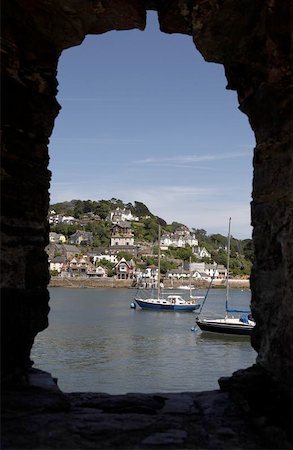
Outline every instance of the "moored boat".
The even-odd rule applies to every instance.
[[[226,309],[225,316],[221,318],[213,318],[201,317],[200,315],[205,302],[208,296],[209,290],[213,281],[214,276],[211,281],[198,315],[195,320],[196,325],[204,332],[219,333],[234,335],[250,335],[255,325],[255,321],[252,317],[250,310],[229,309],[228,305],[229,297],[229,273],[230,251],[230,247],[231,235],[230,231],[231,225],[231,217],[229,220],[228,240],[227,257],[227,266],[226,289]]]
[[[223,318],[212,319],[206,318],[196,318],[195,322],[201,330],[207,332],[228,334],[239,335],[250,335],[256,323],[249,317],[249,314],[243,314],[239,317],[231,317],[227,316]]]
[[[191,312],[196,310],[200,308],[200,304],[198,302],[198,298],[189,298],[185,300],[181,295],[171,294],[166,296],[162,294],[161,290],[160,273],[160,260],[161,256],[160,247],[160,225],[159,230],[158,236],[159,240],[158,257],[158,268],[157,291],[157,296],[145,298],[141,294],[134,298],[135,303],[143,309],[153,310],[168,311],[180,311]]]
[[[177,295],[169,295],[165,299],[164,297],[156,298],[145,298],[147,299],[139,298],[134,298],[135,302],[143,309],[161,310],[170,311],[182,311],[191,312],[197,309],[201,306],[194,300],[184,300],[181,296]]]

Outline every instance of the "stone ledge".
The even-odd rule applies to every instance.
[[[235,403],[231,399],[229,393],[218,391],[200,392],[168,393],[112,395],[101,393],[62,393],[50,375],[41,371],[32,371],[28,379],[29,385],[6,391],[3,397],[3,415],[2,448],[9,449],[124,449],[226,449],[255,449],[268,448]]]

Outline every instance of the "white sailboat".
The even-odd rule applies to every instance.
[[[200,308],[200,304],[198,303],[197,298],[192,298],[185,300],[182,296],[175,294],[170,294],[165,297],[161,291],[160,274],[161,270],[160,266],[161,260],[161,251],[160,247],[161,233],[161,229],[159,225],[158,240],[159,243],[158,248],[158,268],[157,291],[157,295],[149,298],[143,298],[141,295],[134,298],[136,304],[143,309],[155,310],[166,311],[187,312],[191,312]]]
[[[239,335],[250,335],[255,325],[255,322],[252,317],[250,310],[246,310],[230,309],[228,305],[229,303],[229,272],[230,262],[231,222],[231,217],[229,220],[228,240],[227,257],[227,265],[226,288],[226,302],[225,315],[223,318],[211,319],[213,318],[200,317],[202,308],[206,300],[214,277],[212,279],[198,315],[195,320],[196,324],[202,331],[206,332]]]

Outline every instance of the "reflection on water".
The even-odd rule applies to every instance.
[[[217,379],[221,376],[229,375],[237,369],[247,367],[254,363],[256,355],[250,344],[250,337],[215,335],[203,333],[198,330],[191,332],[195,317],[195,313],[161,312],[134,310],[129,307],[135,291],[126,289],[61,289],[50,289],[51,298],[50,327],[38,335],[33,350],[33,358],[36,367],[51,372],[58,380],[59,385],[64,392],[77,391],[89,391],[106,392],[114,394],[132,392],[173,392],[218,389]],[[211,290],[208,305],[209,310],[218,314],[223,314],[225,293],[221,290]],[[235,307],[247,308],[250,300],[250,292],[231,289],[231,299]]]

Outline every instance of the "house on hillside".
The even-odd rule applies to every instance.
[[[66,264],[66,258],[63,256],[55,256],[49,263],[49,270],[52,272],[57,272],[60,274]]]
[[[57,243],[61,244],[66,242],[66,238],[63,234],[59,234],[54,232],[50,232],[49,235],[49,242],[52,243]]]
[[[69,236],[69,243],[75,245],[92,245],[93,243],[93,233],[91,232],[82,231],[78,230],[73,234]]]
[[[154,265],[152,265],[147,267],[143,270],[139,269],[136,270],[135,274],[136,282],[137,286],[145,288],[155,288],[157,287],[158,279],[158,267]]]
[[[181,270],[183,269],[171,269],[166,273],[166,277],[170,279],[187,279],[191,276],[190,275],[189,271]]]
[[[126,222],[121,222],[113,225],[111,231],[110,254],[116,254],[121,251],[125,251],[134,255],[137,256],[138,250],[138,246],[134,245],[134,238],[132,229],[130,224]]]
[[[90,268],[91,270],[91,264],[87,256],[85,254],[84,256],[78,257],[74,257],[69,261],[68,266],[68,271],[70,275],[71,276],[76,277],[74,276],[83,277],[87,277],[87,273]]]
[[[126,222],[122,222],[115,224],[112,226],[111,233],[111,244],[110,242],[111,247],[120,246],[129,246],[134,245],[134,241],[133,232],[130,224]]]
[[[129,209],[117,207],[114,211],[111,211],[107,218],[107,220],[112,221],[110,222],[119,224],[117,223],[128,221],[137,221],[140,219],[139,218],[133,215]]]
[[[183,230],[178,232],[172,233],[166,233],[161,236],[160,245],[160,246],[162,250],[166,250],[170,247],[175,247],[180,248],[188,246],[193,247],[198,246],[198,240],[196,239],[194,234],[190,234],[189,230],[187,235],[185,229]]]
[[[100,265],[96,267],[94,264],[89,264],[87,270],[87,276],[91,278],[106,278],[108,273],[108,269]]]
[[[203,272],[196,271],[192,273],[192,279],[198,280],[201,281],[205,281],[210,282],[212,277],[205,272]]]
[[[59,223],[71,225],[79,223],[79,220],[75,218],[72,216],[62,216],[61,218],[61,222],[59,222]]]
[[[135,265],[133,260],[129,261],[126,261],[124,257],[115,265],[114,270],[116,275],[115,275],[117,279],[125,279],[125,280],[129,279],[133,279],[135,270]]]
[[[103,260],[106,261],[111,262],[109,263],[116,264],[118,262],[117,255],[107,254],[98,254],[93,257],[93,260],[94,264]]]
[[[80,254],[80,250],[81,249],[76,246],[67,244],[60,244],[50,243],[45,249],[45,250],[48,255],[49,260],[51,260],[56,256],[63,256],[67,259],[69,259],[76,255]]]
[[[193,253],[196,257],[201,259],[204,258],[211,258],[211,254],[207,251],[205,247],[195,246],[193,249]]]
[[[78,246],[67,244],[62,245],[58,246],[58,249],[64,257],[65,256],[68,260],[76,255],[80,254],[80,248],[76,247]]]
[[[227,270],[225,266],[219,264],[218,266],[215,262],[214,264],[205,264],[205,273],[207,273],[210,277],[214,277],[216,279],[225,279],[227,276]]]
[[[96,276],[100,278],[106,278],[108,274],[108,269],[104,267],[99,265],[99,266],[96,267]]]

